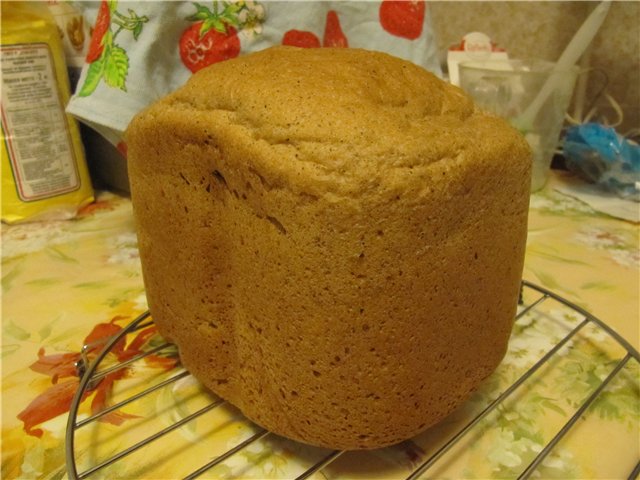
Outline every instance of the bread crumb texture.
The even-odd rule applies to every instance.
[[[206,386],[241,409],[248,418],[277,433],[310,444],[339,449],[369,449],[393,444],[414,436],[452,412],[494,370],[504,356],[515,312],[525,248],[530,175],[530,153],[523,138],[502,120],[477,110],[466,94],[411,63],[381,53],[352,49],[276,47],[213,65],[196,73],[185,86],[136,115],[127,132],[130,181],[145,283],[151,314],[163,335],[178,345],[183,364]]]

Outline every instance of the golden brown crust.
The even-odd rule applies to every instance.
[[[412,64],[383,54],[351,49],[302,49],[278,47],[215,65],[194,75],[187,85],[137,116],[127,131],[130,177],[145,284],[151,312],[162,333],[178,344],[184,365],[205,385],[240,408],[251,419],[277,433],[312,444],[341,449],[374,448],[402,441],[432,425],[458,406],[501,361],[511,329],[523,264],[531,157],[525,141],[502,120],[479,112],[464,93]]]

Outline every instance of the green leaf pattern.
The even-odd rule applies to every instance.
[[[143,25],[149,21],[148,17],[138,15],[133,9],[128,9],[128,15],[124,15],[117,10],[118,4],[117,0],[110,0],[108,4],[111,15],[111,24],[101,42],[104,47],[100,58],[90,64],[83,83],[78,92],[79,97],[85,97],[91,95],[98,87],[102,80],[106,86],[126,92],[126,81],[129,70],[129,58],[125,49],[115,43],[116,38],[122,31],[130,31],[135,42],[138,40],[143,30]],[[115,32],[111,29],[117,27]]]
[[[623,351],[607,333],[595,326],[587,326],[574,340],[570,340],[540,375],[532,377],[522,388],[523,392],[500,406],[497,413],[484,419],[480,428],[485,428],[491,440],[487,447],[481,441],[471,447],[480,455],[485,455],[495,478],[516,478],[555,433],[546,431],[546,426],[550,424],[561,426],[602,382],[622,357]],[[499,392],[517,378],[583,319],[575,313],[555,309],[540,314],[528,315],[516,324],[507,356],[492,378],[474,397],[473,401],[481,405],[488,403]],[[608,422],[624,422],[628,431],[638,431],[640,416],[639,363],[631,362],[586,412],[586,418],[593,414]],[[582,475],[579,465],[575,464],[571,452],[560,444],[538,470],[542,478],[578,478]]]
[[[3,335],[12,339],[22,341],[30,339],[31,335],[28,331],[18,325],[14,321],[10,320],[7,322],[3,322]]]
[[[79,96],[84,97],[91,95],[95,90],[98,86],[103,75],[105,62],[103,56],[101,58],[90,64],[87,70],[87,73],[83,84],[78,93]]]
[[[124,49],[114,45],[108,52],[105,58],[105,62],[103,78],[106,84],[111,87],[117,88],[121,90],[126,91],[125,81],[127,76],[129,65],[129,59]]]

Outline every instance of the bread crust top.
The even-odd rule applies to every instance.
[[[460,164],[471,164],[481,172],[485,162],[527,160],[526,143],[520,134],[503,120],[477,109],[467,94],[416,65],[384,53],[359,49],[329,48],[306,49],[278,45],[247,56],[215,64],[194,74],[182,88],[157,102],[134,118],[127,132],[127,142],[135,142],[139,134],[149,137],[149,128],[156,128],[166,121],[184,144],[218,143],[217,138],[224,137],[227,145],[246,159],[270,188],[284,188],[317,196],[334,195],[343,199],[372,193],[392,197],[400,191],[416,190],[418,203],[425,179],[433,177],[434,164],[444,162],[439,168],[455,173]],[[250,152],[247,148],[247,138],[251,139]],[[522,163],[523,172],[529,167]]]

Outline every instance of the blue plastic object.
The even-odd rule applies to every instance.
[[[589,123],[570,127],[566,132],[563,147],[567,168],[591,183],[595,183],[606,190],[614,192],[621,197],[640,202],[640,146],[621,136],[613,128],[594,123]]]

